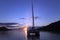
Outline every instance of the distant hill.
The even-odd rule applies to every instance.
[[[10,30],[5,27],[0,27],[0,31],[5,31]]]
[[[7,28],[8,26],[13,25],[19,24],[17,23],[0,23],[0,31],[4,31],[11,30]],[[13,27],[14,26],[12,26],[12,27]]]
[[[43,27],[39,28],[40,31],[49,31],[56,32],[60,32],[60,20],[56,22],[55,22]]]

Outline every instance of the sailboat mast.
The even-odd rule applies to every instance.
[[[32,1],[32,28],[34,28],[34,13],[33,4],[33,0]]]
[[[33,4],[33,0],[31,0],[32,2],[32,29],[28,30],[27,33],[27,37],[31,37],[32,39],[33,40],[35,39],[35,37],[39,38],[40,34],[38,33],[41,33],[37,30],[36,32],[36,29],[34,29],[35,24],[34,23],[35,20],[33,19],[35,19],[34,14],[34,9]]]

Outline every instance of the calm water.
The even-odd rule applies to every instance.
[[[0,40],[32,40],[31,38],[27,38],[26,36],[26,32],[21,30],[14,30],[10,31],[1,31],[0,34]],[[40,32],[40,37],[38,38],[34,38],[33,40],[60,40],[60,34],[53,33],[47,32]]]
[[[60,34],[56,33],[46,32],[40,32],[40,39],[43,40],[60,40]]]

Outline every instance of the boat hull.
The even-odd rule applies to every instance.
[[[27,37],[40,37],[39,31],[34,30],[31,30],[27,31]]]

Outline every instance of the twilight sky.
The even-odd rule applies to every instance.
[[[31,26],[32,25],[31,22],[32,22],[31,19],[31,11],[32,13],[31,8],[31,0],[0,0],[0,22],[14,22],[19,23],[24,25],[27,24]],[[60,20],[60,0],[34,0],[34,15],[39,17],[39,18],[35,20],[35,26],[42,26],[47,25],[53,22]],[[27,19],[22,19],[25,18]]]

